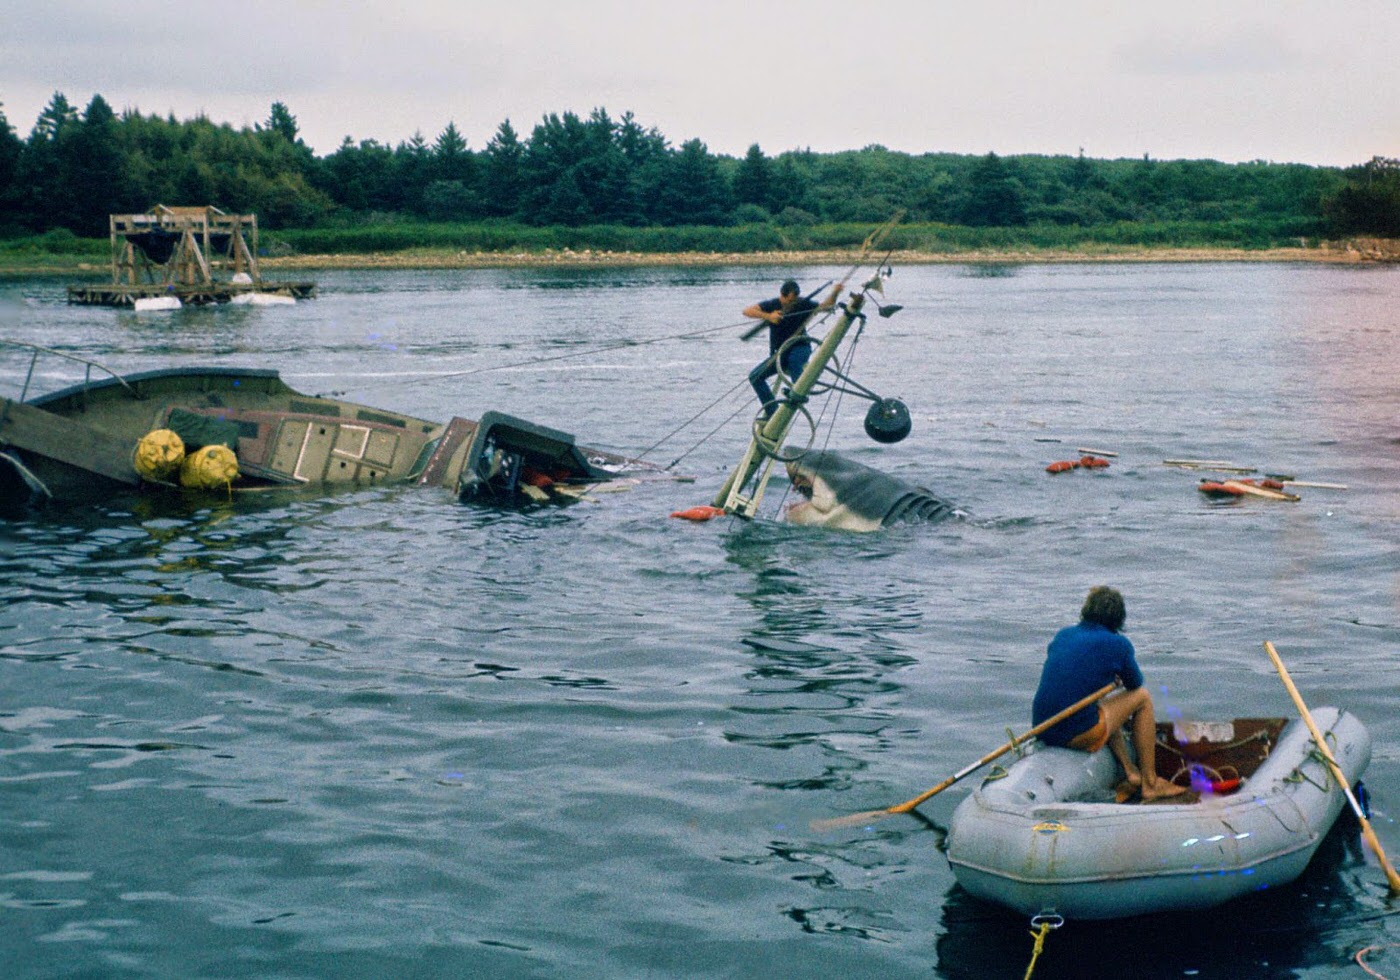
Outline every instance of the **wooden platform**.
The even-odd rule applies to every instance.
[[[137,299],[174,296],[187,305],[203,305],[228,302],[235,296],[246,293],[270,293],[300,299],[315,297],[315,282],[261,282],[254,283],[212,283],[189,285],[131,284],[76,285],[67,287],[67,296],[69,304],[133,307]]]

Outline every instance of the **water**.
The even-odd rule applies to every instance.
[[[24,280],[0,286],[3,335],[98,359],[120,372],[200,363],[272,367],[303,392],[329,392],[438,420],[502,410],[575,432],[583,443],[637,454],[718,400],[718,406],[648,456],[696,476],[696,483],[650,483],[561,510],[509,514],[465,507],[440,490],[388,486],[315,497],[184,503],[127,496],[0,527],[0,952],[6,977],[245,977],[1022,976],[1032,954],[1026,921],[961,893],[939,848],[944,823],[972,779],[905,816],[843,833],[812,833],[808,821],[909,799],[1024,729],[1045,644],[1098,582],[1126,593],[1131,636],[1163,714],[1207,718],[1293,713],[1261,643],[1273,639],[1309,703],[1346,706],[1371,728],[1373,824],[1393,861],[1400,857],[1400,561],[1397,557],[1400,269],[1296,265],[1127,265],[897,268],[883,299],[905,310],[868,323],[850,367],[861,383],[910,404],[915,431],[902,445],[880,448],[860,433],[865,402],[844,400],[830,444],[954,499],[968,519],[859,537],[765,522],[691,525],[667,513],[709,500],[743,447],[748,412],[704,440],[745,398],[746,386],[724,398],[763,351],[739,342],[738,309],[773,292],[790,269],[323,273],[320,298],[291,307],[202,309],[151,315],[64,305],[61,281]],[[1400,942],[1383,874],[1349,828],[1330,837],[1302,881],[1212,914],[1072,925],[1048,937],[1037,978],[1094,976],[1129,955],[1139,977],[1324,977],[1357,975],[1356,951]],[[1351,489],[1304,489],[1301,503],[1210,504],[1166,458],[1222,459]],[[1049,476],[1043,467],[1085,446],[1120,453],[1111,469]],[[1379,949],[1367,962],[1400,977],[1400,950]],[[28,360],[0,353],[9,396]],[[808,288],[845,270],[798,269]],[[73,379],[51,368],[43,387]]]

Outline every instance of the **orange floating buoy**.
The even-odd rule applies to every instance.
[[[699,522],[707,521],[716,517],[722,516],[726,513],[723,508],[706,505],[698,505],[688,509],[671,513],[670,517]]]
[[[1110,466],[1109,460],[1107,459],[1090,455],[1084,455],[1079,461],[1079,465],[1085,468],[1104,468]]]
[[[1046,468],[1046,472],[1054,474],[1071,470],[1077,468],[1081,465],[1079,461],[1059,461],[1049,464]]]
[[[1223,483],[1203,480],[1199,483],[1197,489],[1201,492],[1213,496],[1242,496],[1245,491],[1237,487],[1228,486]]]

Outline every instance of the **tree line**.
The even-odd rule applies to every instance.
[[[360,226],[397,220],[505,223],[539,227],[810,226],[829,223],[880,222],[902,208],[910,221],[976,228],[1097,227],[1174,222],[1246,222],[1277,236],[1369,234],[1400,237],[1400,161],[1379,157],[1351,169],[1265,162],[1227,164],[1209,160],[1091,159],[1084,155],[908,154],[876,146],[824,155],[801,149],[768,156],[756,143],[740,158],[712,153],[699,138],[675,145],[654,127],[645,127],[631,115],[548,113],[523,137],[506,119],[483,147],[474,150],[452,122],[431,143],[419,134],[394,146],[347,137],[335,151],[319,157],[304,143],[290,108],[276,101],[264,123],[239,129],[199,116],[185,121],[130,110],[117,114],[100,94],[81,111],[57,92],[22,139],[0,108],[0,238],[61,229],[86,237],[106,236],[108,213],[142,212],[155,204],[214,204],[228,212],[257,213],[264,226],[275,228]]]

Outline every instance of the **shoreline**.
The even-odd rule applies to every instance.
[[[473,252],[436,249],[392,253],[326,254],[262,259],[261,264],[266,270],[584,267],[676,267],[846,265],[862,260],[860,249],[849,249],[731,252],[640,253],[599,250],[546,249],[542,252]],[[879,261],[897,265],[961,264],[1055,264],[1133,262],[1297,262],[1343,264],[1400,261],[1400,241],[1372,240],[1366,242],[1326,243],[1320,246],[1258,249],[1191,247],[1187,248],[1101,245],[1075,249],[1010,248],[947,252],[897,250],[885,255],[865,255],[863,264]]]
[[[1357,239],[1303,247],[1249,249],[1236,247],[1166,247],[1094,245],[1073,249],[1008,248],[947,252],[896,250],[887,255],[862,256],[859,249],[801,250],[753,252],[699,252],[653,253],[583,249],[493,252],[440,249],[414,249],[397,252],[323,254],[261,258],[260,263],[264,271],[402,269],[583,268],[845,265],[878,261],[896,265],[971,264],[1000,265],[1102,263],[1281,262],[1336,264],[1400,263],[1400,239]],[[108,264],[89,261],[58,262],[51,256],[30,262],[0,257],[0,276],[9,277],[72,274],[95,276],[107,273]]]

